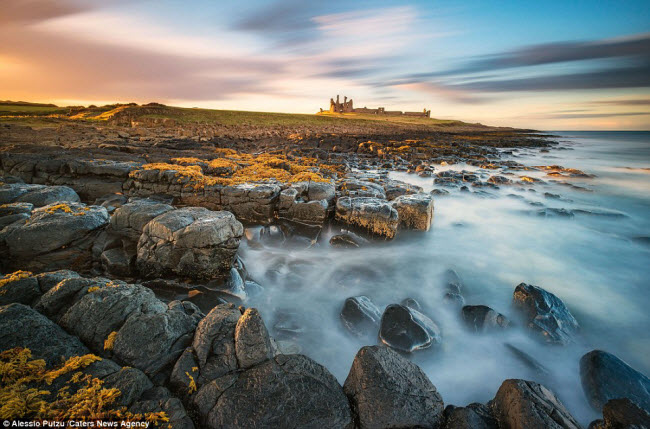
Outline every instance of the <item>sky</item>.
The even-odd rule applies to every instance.
[[[513,1],[361,0],[352,1],[262,0],[0,0],[0,99],[56,103],[60,105],[108,104],[118,102],[155,102],[188,107],[302,113],[312,113],[329,106],[329,99],[339,94],[353,99],[356,107],[385,107],[389,110],[420,111],[426,107],[437,118],[548,130],[650,130],[650,0],[588,1]]]

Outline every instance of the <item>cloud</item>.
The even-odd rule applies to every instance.
[[[635,116],[650,115],[650,112],[622,112],[618,113],[595,113],[573,114],[563,114],[541,115],[536,118],[543,119],[575,119],[598,118],[618,117],[629,116]]]
[[[598,104],[613,105],[618,106],[631,106],[646,105],[650,105],[650,98],[646,98],[644,99],[624,99],[604,100],[600,100],[592,102]]]
[[[488,92],[533,91],[587,90],[592,89],[604,89],[637,88],[650,86],[650,62],[643,62],[633,66],[613,68],[567,74],[535,76],[526,78],[476,81],[462,84],[449,85],[450,87],[465,90]]]
[[[578,61],[630,57],[650,58],[650,32],[621,38],[579,42],[561,42],[533,45],[498,54],[476,59],[463,66],[450,70],[417,75],[419,77],[451,76],[520,67],[538,66],[542,65]]]

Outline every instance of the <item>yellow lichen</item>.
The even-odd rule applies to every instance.
[[[189,374],[189,372],[185,372],[189,379],[188,389],[188,393],[191,394],[197,391],[197,385],[192,375]]]
[[[42,420],[71,420],[119,419],[129,421],[140,421],[145,420],[155,424],[170,421],[165,412],[140,414],[131,413],[124,407],[117,406],[115,402],[121,394],[120,389],[103,387],[103,381],[76,371],[102,359],[93,355],[78,356],[70,358],[61,367],[47,370],[45,360],[33,360],[31,350],[24,348],[14,348],[0,353],[0,419],[7,420],[21,419]],[[56,393],[54,400],[49,401],[52,394],[47,388],[56,378],[73,373],[69,380]],[[70,393],[71,388],[77,389],[74,393]]]
[[[96,291],[100,289],[100,287],[98,286],[92,286],[94,287],[90,287],[87,291],[89,293],[95,292]]]
[[[113,330],[108,336],[104,343],[104,350],[109,351],[113,350],[115,341],[116,340],[117,332]]]
[[[30,277],[33,274],[31,273],[32,272],[19,270],[19,271],[14,272],[6,275],[1,279],[0,280],[0,287],[2,287],[11,282],[12,282]]]

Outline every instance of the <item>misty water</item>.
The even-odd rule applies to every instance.
[[[556,181],[541,171],[514,172],[542,179],[544,183],[527,186],[502,186],[485,194],[452,190],[449,196],[435,197],[435,217],[430,232],[401,232],[395,240],[357,249],[336,249],[327,244],[333,230],[324,231],[318,245],[308,248],[267,247],[261,250],[242,245],[242,255],[249,272],[266,290],[246,304],[259,308],[273,337],[294,341],[298,350],[326,366],[343,383],[358,348],[377,341],[355,339],[343,327],[338,315],[347,296],[367,295],[380,309],[411,296],[419,301],[425,313],[442,328],[442,344],[409,356],[425,371],[447,404],[462,405],[491,400],[505,378],[522,378],[537,381],[554,390],[577,419],[585,425],[598,416],[587,403],[580,384],[579,359],[586,352],[596,348],[612,352],[643,373],[650,373],[650,284],[650,133],[627,133],[569,132],[556,134],[560,145],[545,153],[537,149],[520,149],[505,157],[529,166],[557,164],[596,175],[592,178],[575,178]],[[472,334],[461,324],[459,310],[442,301],[444,292],[443,271],[453,267],[464,283],[462,292],[467,304],[485,304],[517,321],[511,305],[514,287],[521,282],[542,286],[562,299],[583,328],[576,344],[565,347],[542,345],[520,327],[492,334]],[[546,376],[527,367],[504,344],[511,344],[536,358],[550,372]],[[427,192],[434,188],[433,179],[395,172],[390,177],[419,185]],[[579,210],[574,217],[543,217],[536,212],[545,207]],[[471,166],[460,164],[442,167],[435,169],[479,170]],[[560,199],[544,197],[544,192],[559,195]],[[577,189],[561,182],[589,189]]]

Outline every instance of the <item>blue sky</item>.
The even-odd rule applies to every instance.
[[[3,0],[0,16],[0,98],[73,104],[156,101],[175,105],[231,109],[314,113],[338,93],[354,98],[356,106],[411,110],[432,109],[432,116],[492,124],[543,129],[650,129],[650,2],[646,1],[491,1],[340,1],[312,2],[293,0],[266,1],[92,0]]]

